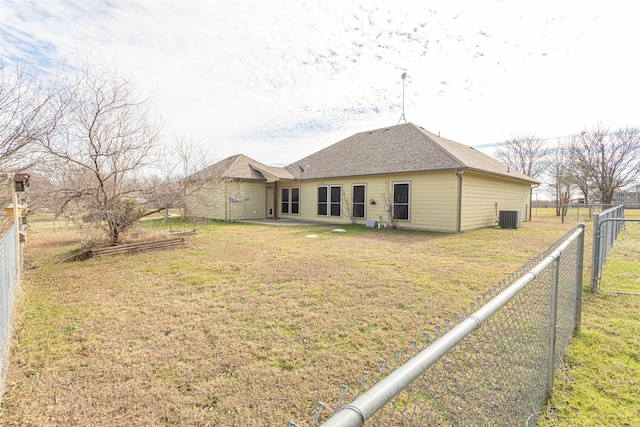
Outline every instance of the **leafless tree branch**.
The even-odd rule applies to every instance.
[[[504,163],[517,170],[534,179],[538,179],[542,176],[549,166],[548,157],[551,151],[545,146],[545,142],[534,135],[522,135],[507,141],[496,149],[496,157]]]

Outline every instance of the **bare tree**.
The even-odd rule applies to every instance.
[[[496,149],[495,153],[496,157],[504,163],[517,170],[534,179],[539,178],[547,169],[549,165],[548,158],[550,151],[545,145],[545,142],[534,135],[521,135],[505,142]]]
[[[28,213],[43,212],[47,212],[51,207],[51,195],[54,193],[55,189],[47,174],[40,168],[40,164],[37,163],[25,171],[29,176],[29,189],[23,193],[23,201],[28,207]]]
[[[568,167],[570,181],[581,191],[584,196],[584,203],[590,203],[594,198],[594,193],[596,192],[597,188],[592,178],[593,174],[584,172],[590,167],[584,161],[584,156],[576,155],[582,151],[582,148],[576,137],[572,136],[565,148],[567,151],[566,160]]]
[[[384,224],[388,224],[391,228],[399,228],[399,221],[396,212],[393,184],[389,179],[385,179],[384,190],[379,194],[382,198],[384,204],[384,208],[386,213],[386,218],[380,217],[380,222]]]
[[[35,83],[34,79],[21,64],[16,65],[15,70],[10,69],[0,62],[0,170],[15,170],[27,168],[34,162],[36,150],[26,150],[34,139],[50,132],[55,125],[60,116],[60,112],[52,108],[53,91]]]
[[[560,217],[561,211],[561,205],[570,203],[573,191],[572,170],[570,162],[570,152],[567,146],[561,143],[551,152],[551,159],[549,163],[549,169],[550,183],[555,201],[556,215]]]
[[[343,212],[349,219],[352,224],[358,224],[361,217],[356,216],[354,211],[353,200],[353,196],[346,191],[343,191],[342,194]]]
[[[633,183],[640,175],[640,129],[631,127],[621,128],[613,131],[600,125],[598,125],[591,130],[586,130],[574,137],[571,152],[571,157],[575,163],[576,173],[593,183],[594,187],[601,193],[602,203],[608,204],[612,202],[615,191]]]
[[[172,207],[179,208],[182,214],[186,216],[187,200],[193,198],[206,183],[214,178],[208,171],[207,167],[215,162],[215,155],[213,149],[186,139],[185,137],[173,134],[173,143],[166,152],[165,158],[169,160],[166,170],[168,171],[166,180],[168,184],[167,188],[171,192],[165,196],[170,202]],[[199,172],[199,180],[189,180],[189,178]]]
[[[157,183],[147,178],[152,168],[157,166],[160,142],[160,127],[145,107],[145,100],[135,97],[131,83],[121,76],[114,65],[99,70],[87,63],[68,76],[58,93],[58,110],[65,112],[56,132],[42,136],[38,139],[49,159],[47,163],[49,180],[56,189],[51,198],[56,201],[57,213],[76,217],[81,214],[88,215],[98,224],[103,225],[111,244],[117,244],[122,232],[141,218],[164,208],[156,206],[145,206],[148,197],[157,191]]]

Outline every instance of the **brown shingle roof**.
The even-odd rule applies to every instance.
[[[419,172],[460,169],[474,170],[536,183],[533,179],[508,167],[503,163],[475,149],[438,136],[412,123],[408,123],[400,125],[388,127],[356,134],[289,165],[285,168],[297,179],[313,179],[397,173]]]
[[[203,179],[217,179],[226,178],[256,180],[269,180],[263,173],[269,174],[282,179],[293,179],[293,177],[286,169],[279,167],[267,166],[244,155],[238,154],[222,160],[192,175],[190,179],[194,180]]]

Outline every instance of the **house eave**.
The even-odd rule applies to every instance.
[[[452,172],[461,171],[468,171],[510,179],[518,181],[527,182],[533,185],[540,184],[537,181],[506,174],[501,174],[481,169],[466,167],[468,166],[458,166],[454,167],[438,168],[417,170],[399,171],[393,171],[365,174],[350,174],[344,175],[324,176],[302,177],[294,177],[294,181],[304,181],[323,180],[347,178],[366,177],[374,177],[394,175],[404,175],[430,173]]]
[[[500,177],[523,182],[526,182],[532,185],[539,185],[539,182],[527,177],[528,178],[519,177],[507,174],[503,174],[495,172],[474,168],[465,167],[467,168],[458,168],[461,170],[466,170],[479,173]]]

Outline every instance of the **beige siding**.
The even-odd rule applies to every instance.
[[[528,209],[530,201],[530,183],[507,179],[485,174],[466,171],[462,177],[463,184],[462,199],[462,231],[497,225],[497,210],[516,210],[522,212],[522,221],[528,218]]]
[[[219,181],[209,183],[192,192],[187,199],[187,210],[190,215],[204,218],[226,220],[235,220],[261,218],[265,218],[265,183],[250,181],[229,181],[223,182]],[[230,199],[231,194],[235,196],[236,201],[232,203]]]
[[[385,207],[393,183],[410,183],[410,217],[408,221],[399,221],[399,228],[405,228],[449,232],[458,232],[458,197],[460,180],[453,171],[413,174],[402,174],[390,176],[367,176],[351,178],[301,181],[278,181],[278,217],[346,224],[351,222],[350,208],[353,185],[365,185],[365,218],[357,218],[357,224],[370,220],[389,223],[389,214]],[[530,199],[530,183],[469,171],[462,174],[462,204],[461,231],[497,225],[497,210],[517,210],[522,212],[522,221],[527,218]],[[265,218],[271,205],[267,206],[267,187],[272,188],[273,184],[260,181],[232,181],[208,184],[189,198],[187,205],[189,213],[200,217],[229,220]],[[342,186],[342,213],[340,217],[317,215],[318,186]],[[300,214],[281,214],[281,191],[283,187],[300,187]],[[235,195],[239,201],[230,203],[230,195]]]
[[[227,220],[257,219],[265,217],[265,206],[266,186],[265,182],[260,182],[246,181],[234,185],[230,185],[228,189],[230,195],[235,195],[237,201],[227,203]]]
[[[429,173],[418,175],[411,182],[411,219],[407,227],[420,229],[449,232],[457,232],[457,190],[458,182],[454,171],[449,172]]]
[[[456,212],[457,178],[453,172],[433,173],[398,175],[383,177],[362,177],[301,182],[301,219],[327,222],[332,223],[351,223],[349,209],[344,209],[344,201],[351,203],[352,185],[359,184],[366,186],[366,195],[365,218],[358,219],[358,223],[363,223],[367,220],[389,222],[388,212],[385,208],[385,198],[386,188],[392,188],[392,183],[402,183],[406,182],[410,184],[410,220],[399,222],[399,227],[406,228],[453,232],[456,231]],[[343,208],[341,217],[325,216],[317,216],[317,198],[318,186],[341,185],[343,190]],[[375,204],[368,203],[373,199]]]
[[[196,184],[190,185],[189,192],[186,203],[187,211],[189,215],[202,218],[213,219],[224,219],[226,202],[225,190],[226,184],[223,182],[212,182],[204,185]]]

